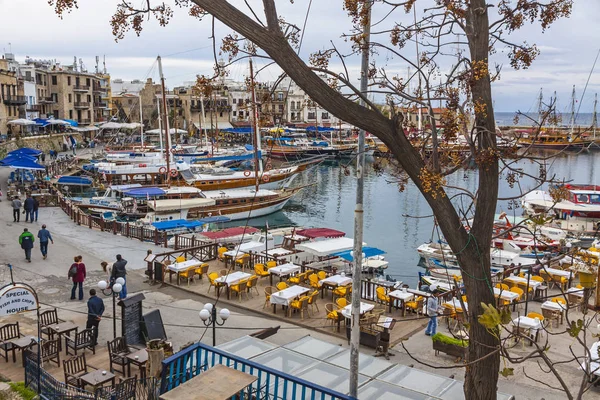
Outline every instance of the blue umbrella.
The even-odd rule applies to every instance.
[[[62,120],[69,123],[70,125],[74,127],[78,127],[78,122],[70,119],[65,119],[63,118]]]
[[[42,151],[36,149],[24,147],[25,148],[20,148],[12,151],[7,154],[12,155],[20,155],[18,156],[24,155],[28,156],[33,157],[40,155]]]
[[[0,162],[3,166],[17,169],[36,170],[41,170],[45,171],[45,166],[38,164],[35,160],[30,157],[25,156],[21,157],[13,156],[8,156],[1,160]]]
[[[363,258],[367,258],[380,255],[385,254],[385,251],[374,247],[368,247],[366,246],[362,248]],[[338,252],[331,255],[340,257],[352,263],[354,259],[352,250],[348,250],[346,251]]]
[[[33,157],[25,155],[13,154],[9,154],[8,156],[1,160],[0,159],[0,164],[2,164],[5,166],[9,165],[11,163],[20,161],[25,159],[34,162],[38,161]]]

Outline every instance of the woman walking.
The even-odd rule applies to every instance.
[[[85,279],[86,275],[86,270],[85,265],[82,261],[82,256],[74,256],[74,262],[71,266],[68,274],[69,278],[72,278],[73,284],[71,295],[71,300],[75,300],[77,298],[75,296],[77,287],[79,288],[78,293],[78,297],[80,301],[83,300],[83,283]]]

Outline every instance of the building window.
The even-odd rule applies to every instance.
[[[89,86],[90,86],[90,80],[88,77],[86,80],[86,85]]]
[[[70,86],[71,84],[71,78],[69,75],[67,78],[67,85]]]
[[[69,119],[73,119],[73,110],[69,110]]]
[[[91,113],[89,109],[87,112],[87,118],[90,119],[91,119]]]
[[[87,95],[87,102],[90,103],[91,101],[91,95]]]
[[[240,118],[244,118],[244,111],[239,111],[239,116]]]
[[[322,112],[321,118],[324,119],[329,119],[329,114],[326,112]]]
[[[70,92],[68,95],[68,102],[71,103],[72,103],[72,95]]]
[[[233,98],[232,101],[233,104],[237,104],[237,99],[235,98]]]
[[[279,93],[278,94],[278,101],[283,101],[283,93],[281,92]]]
[[[58,110],[54,110],[53,113],[54,118],[58,119],[59,118],[59,114]]]
[[[220,112],[219,115],[221,117],[223,117],[223,112]]]
[[[315,119],[315,112],[308,112],[308,119]]]
[[[283,113],[284,111],[284,107],[283,105],[279,105],[279,113]]]
[[[52,76],[52,85],[57,85],[57,76],[53,75],[55,76]]]
[[[237,112],[235,110],[233,111],[232,112],[233,117],[236,117]]]

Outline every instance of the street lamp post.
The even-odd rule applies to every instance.
[[[230,316],[230,311],[224,307],[219,313],[221,321],[217,321],[217,311],[215,305],[214,307],[212,303],[208,303],[204,305],[204,308],[198,313],[203,322],[206,327],[212,326],[213,346],[216,346],[216,325],[223,326],[225,322]]]
[[[123,278],[120,277],[119,276],[110,288],[108,282],[101,280],[97,285],[103,295],[112,297],[113,315],[113,337],[115,340],[117,336],[116,319],[116,298],[122,290],[122,288],[125,282]]]

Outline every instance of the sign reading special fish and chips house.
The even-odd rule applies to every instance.
[[[32,289],[20,284],[10,284],[0,289],[0,317],[31,311],[35,311],[38,307],[38,303],[37,298]]]

